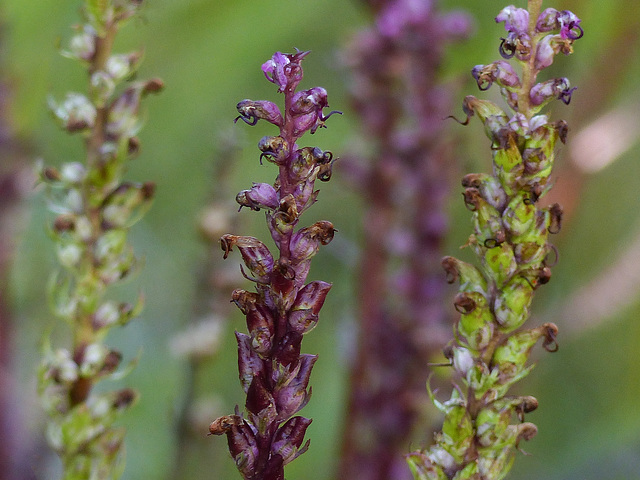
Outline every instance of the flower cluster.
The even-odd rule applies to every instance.
[[[138,114],[142,97],[163,87],[160,79],[123,83],[135,74],[141,58],[141,53],[112,54],[111,46],[118,29],[140,9],[140,0],[114,1],[87,1],[84,10],[86,23],[78,28],[65,55],[85,65],[89,73],[88,95],[70,92],[62,102],[50,101],[53,114],[67,132],[81,134],[86,146],[86,162],[67,162],[59,168],[39,166],[39,177],[46,187],[50,209],[57,214],[51,229],[62,269],[51,281],[51,300],[54,313],[68,323],[73,332],[73,348],[52,349],[47,343],[39,375],[39,390],[50,419],[47,431],[49,443],[62,459],[65,479],[117,479],[123,467],[122,445],[124,430],[113,426],[114,421],[137,397],[131,388],[97,394],[92,393],[93,386],[102,379],[122,376],[118,369],[122,359],[121,354],[102,343],[111,328],[128,323],[142,309],[142,297],[133,304],[105,298],[110,286],[128,277],[136,270],[137,262],[127,238],[128,229],[140,219],[151,203],[155,189],[154,183],[125,182],[121,179],[127,162],[140,149],[136,134],[141,126]]]
[[[306,132],[316,132],[333,112],[324,115],[324,108],[328,107],[326,90],[320,87],[296,91],[303,76],[301,61],[309,52],[298,51],[293,54],[277,53],[261,67],[267,79],[275,84],[284,96],[284,115],[274,102],[243,100],[237,104],[239,115],[236,119],[253,126],[260,120],[265,120],[279,128],[279,135],[263,137],[259,142],[260,158],[278,165],[279,173],[274,184],[254,183],[252,187],[239,193],[236,198],[240,206],[256,211],[265,209],[268,228],[280,255],[276,259],[265,244],[253,236],[222,235],[221,243],[225,258],[235,247],[240,252],[247,270],[241,267],[244,276],[255,283],[256,292],[236,289],[231,298],[245,316],[248,334],[236,332],[238,346],[240,382],[246,395],[247,419],[239,412],[219,418],[210,425],[210,433],[216,435],[226,434],[230,451],[244,479],[284,480],[284,466],[306,451],[309,442],[303,443],[305,432],[312,420],[294,415],[307,404],[312,391],[308,387],[311,371],[318,356],[300,353],[302,337],[316,326],[319,312],[331,287],[330,283],[315,281],[305,284],[312,257],[333,238],[335,229],[329,221],[319,221],[308,227],[297,228],[301,214],[317,201],[318,191],[314,189],[316,179],[326,181],[330,180],[334,158],[332,153],[316,147],[300,147],[295,143]]]
[[[521,67],[521,75],[505,60],[475,67],[472,73],[482,91],[496,83],[513,113],[509,114],[492,102],[468,96],[462,105],[468,119],[476,114],[483,123],[493,151],[493,174],[468,174],[463,179],[465,205],[473,212],[474,231],[467,243],[481,262],[480,268],[451,257],[445,257],[442,262],[451,283],[459,280],[460,288],[453,304],[461,315],[455,327],[456,343],[445,349],[445,355],[461,378],[462,386],[456,386],[449,400],[441,403],[431,396],[435,404],[446,415],[442,431],[436,435],[436,444],[426,451],[407,456],[416,479],[471,479],[494,480],[504,478],[512,465],[514,453],[522,440],[530,440],[537,432],[536,425],[524,421],[524,416],[538,406],[534,397],[508,395],[509,388],[529,373],[532,367],[527,362],[532,348],[541,339],[546,350],[555,352],[557,328],[552,322],[529,330],[521,328],[527,319],[535,289],[549,281],[551,264],[556,258],[555,248],[547,241],[550,234],[559,232],[563,210],[556,204],[542,208],[538,202],[550,187],[549,179],[554,163],[554,148],[558,140],[565,142],[568,127],[564,121],[552,122],[539,111],[554,98],[568,103],[573,90],[565,78],[535,83],[539,72],[551,64],[555,55],[572,52],[572,43],[582,36],[580,21],[573,13],[549,8],[541,12],[541,1],[529,1],[529,10],[508,6],[495,19],[504,23],[508,34],[500,46],[500,53],[507,59],[514,58]]]

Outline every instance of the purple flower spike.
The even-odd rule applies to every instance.
[[[306,51],[302,52],[299,51],[295,54],[284,54],[280,52],[276,52],[271,59],[266,62],[262,65],[262,70],[267,80],[277,85],[279,92],[284,92],[286,88],[293,89],[298,85],[302,78],[302,69],[300,65],[301,60],[310,52]]]
[[[218,418],[210,428],[212,434],[227,433],[230,451],[244,480],[284,480],[284,466],[305,452],[309,443],[303,444],[305,432],[311,420],[294,415],[309,402],[311,390],[308,386],[311,372],[317,356],[301,353],[302,336],[312,330],[318,322],[320,309],[331,286],[327,282],[315,281],[305,285],[312,257],[333,238],[335,229],[329,221],[320,221],[306,228],[298,226],[301,216],[317,199],[316,180],[327,181],[331,176],[333,154],[316,147],[298,147],[298,141],[304,133],[317,131],[334,111],[325,116],[323,109],[328,107],[327,92],[322,86],[295,92],[303,76],[301,61],[309,52],[297,51],[293,54],[277,53],[261,66],[265,77],[283,92],[285,109],[281,111],[273,102],[244,100],[238,104],[239,119],[252,126],[262,119],[278,127],[278,134],[263,137],[259,142],[260,162],[264,159],[277,166],[278,172],[274,183],[254,183],[250,189],[241,191],[235,199],[240,205],[254,211],[265,209],[267,224],[274,244],[273,255],[266,245],[254,237],[226,234],[220,239],[225,259],[236,246],[244,260],[243,275],[255,284],[255,292],[237,289],[232,292],[232,300],[245,316],[248,333],[236,333],[240,383],[246,395],[246,421],[239,414]]]
[[[517,36],[526,35],[528,31],[529,17],[529,13],[526,9],[520,8],[519,9],[512,5],[506,7],[494,18],[497,23],[505,22],[505,28],[508,32],[516,34]]]

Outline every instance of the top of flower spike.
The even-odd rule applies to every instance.
[[[300,65],[302,59],[310,52],[308,51],[298,51],[294,54],[284,54],[281,52],[276,52],[271,59],[266,62],[262,65],[262,70],[266,78],[271,82],[279,86],[278,91],[282,92],[289,87],[293,89],[298,85],[302,78],[302,69]]]
[[[580,25],[581,20],[573,13],[567,10],[559,11],[553,8],[547,8],[539,15],[536,25],[536,31],[541,33],[553,30],[560,30],[560,35],[562,39],[577,40],[583,36],[583,31]],[[497,23],[505,22],[505,29],[516,36],[524,36],[528,34],[529,17],[529,13],[526,9],[520,8],[511,5],[502,9],[495,19]]]

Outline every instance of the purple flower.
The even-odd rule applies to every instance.
[[[520,87],[521,83],[519,77],[511,65],[505,61],[497,61],[488,65],[477,65],[472,70],[472,74],[476,81],[480,90],[486,90],[492,86],[493,82],[497,82],[501,87],[510,88]]]
[[[539,32],[543,32],[559,30],[562,39],[577,40],[583,36],[583,31],[580,25],[581,20],[574,14],[570,11],[566,10],[560,12],[553,8],[548,8],[540,14],[535,28]]]
[[[244,190],[238,193],[235,200],[240,204],[240,208],[247,207],[254,211],[258,211],[263,208],[274,210],[278,207],[279,203],[277,193],[275,189],[272,185],[264,183],[254,183],[250,190]]]
[[[562,38],[567,39],[574,40],[578,39],[582,37],[584,32],[583,31],[579,24],[580,24],[581,20],[574,14],[567,10],[563,10],[558,16],[558,21],[560,25],[560,31]]]
[[[506,7],[494,18],[497,23],[505,22],[505,28],[508,32],[516,34],[518,36],[526,35],[528,33],[529,17],[529,12],[525,9],[516,7],[512,5]]]
[[[263,119],[277,126],[282,126],[283,122],[283,118],[277,105],[269,101],[254,101],[247,99],[237,103],[237,109],[240,114],[235,120],[234,123],[239,119],[252,126],[256,124],[259,119]]]
[[[554,79],[539,83],[532,88],[530,92],[530,97],[532,105],[538,106],[543,104],[554,98],[556,98],[568,105],[570,102],[572,93],[577,87],[571,88],[568,78],[562,78]]]
[[[287,89],[295,89],[302,78],[302,69],[300,65],[301,60],[310,52],[306,51],[303,52],[299,51],[294,54],[284,54],[280,52],[276,52],[271,59],[266,62],[262,65],[262,70],[267,80],[277,85],[279,92],[283,92]]]

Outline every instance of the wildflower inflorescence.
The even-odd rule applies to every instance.
[[[136,270],[137,262],[127,238],[129,228],[139,220],[150,205],[155,191],[155,184],[123,181],[122,177],[128,160],[138,152],[139,144],[136,135],[141,126],[138,114],[142,97],[163,87],[160,80],[125,82],[134,76],[142,57],[141,53],[112,54],[112,45],[119,28],[138,12],[142,2],[138,0],[87,1],[84,8],[85,23],[79,27],[64,55],[84,65],[89,73],[88,95],[70,92],[62,102],[50,101],[52,112],[64,131],[81,135],[85,143],[86,161],[65,163],[59,168],[39,166],[39,177],[46,187],[50,207],[57,215],[50,230],[62,269],[51,281],[51,301],[55,314],[66,321],[72,329],[73,347],[53,349],[47,342],[39,376],[39,391],[50,419],[47,430],[48,443],[62,458],[64,479],[114,479],[119,477],[124,467],[122,446],[125,429],[112,426],[117,417],[136,400],[137,393],[129,388],[93,394],[93,388],[101,379],[122,377],[123,372],[118,370],[123,355],[103,343],[112,327],[125,325],[139,314],[143,304],[141,296],[135,303],[119,302],[108,297],[109,287],[129,277]]]
[[[303,76],[301,62],[309,52],[297,51],[293,54],[276,53],[261,66],[264,75],[284,96],[284,115],[277,105],[269,101],[242,100],[237,106],[239,115],[236,119],[253,126],[260,120],[265,120],[279,128],[279,135],[263,137],[259,142],[260,158],[278,166],[279,172],[274,184],[254,183],[252,187],[239,193],[236,198],[240,206],[256,211],[265,210],[268,227],[279,254],[277,260],[265,244],[255,237],[226,234],[221,237],[221,244],[225,259],[234,247],[238,249],[249,272],[240,267],[244,276],[255,283],[256,292],[237,289],[232,293],[232,300],[246,317],[248,334],[236,332],[240,381],[246,396],[246,419],[237,408],[235,414],[220,417],[210,425],[210,433],[216,435],[226,434],[230,452],[243,478],[258,480],[284,480],[284,467],[307,450],[309,442],[303,443],[305,433],[312,420],[294,415],[308,403],[311,391],[308,387],[311,371],[318,356],[300,353],[302,337],[316,326],[319,312],[331,287],[329,283],[315,280],[305,285],[312,257],[333,238],[335,230],[329,221],[319,221],[308,227],[297,228],[301,214],[316,202],[318,191],[314,189],[316,179],[326,181],[330,180],[334,159],[332,153],[316,147],[299,147],[296,142],[306,132],[315,133],[334,112],[323,113],[328,106],[326,89],[319,87],[296,91]]]
[[[493,174],[468,174],[463,178],[464,202],[473,213],[474,232],[467,243],[481,263],[480,268],[452,257],[445,257],[442,262],[450,283],[459,281],[460,289],[454,300],[455,307],[461,315],[455,326],[455,343],[445,349],[445,355],[461,378],[462,386],[456,385],[449,400],[439,403],[432,394],[433,403],[445,414],[444,426],[430,449],[407,456],[416,479],[496,480],[506,477],[521,441],[531,439],[537,432],[536,425],[524,421],[525,415],[538,407],[534,397],[507,395],[510,387],[533,368],[526,364],[532,348],[541,339],[546,350],[555,351],[558,328],[550,322],[532,329],[520,329],[529,316],[529,309],[535,289],[549,281],[551,262],[556,260],[555,248],[548,242],[549,234],[559,232],[563,210],[556,204],[543,208],[538,202],[550,188],[549,177],[553,168],[555,143],[566,139],[567,126],[564,121],[551,122],[540,110],[554,98],[569,104],[573,90],[566,78],[537,82],[538,73],[552,63],[556,55],[572,53],[572,43],[583,35],[580,21],[573,13],[548,8],[541,12],[541,0],[529,0],[529,10],[512,6],[504,8],[495,19],[504,23],[507,31],[499,50],[504,59],[474,68],[472,73],[481,91],[497,84],[512,114],[489,101],[467,96],[462,106],[467,116],[465,125],[474,114],[483,121],[493,154]],[[507,60],[520,65],[521,74]]]

